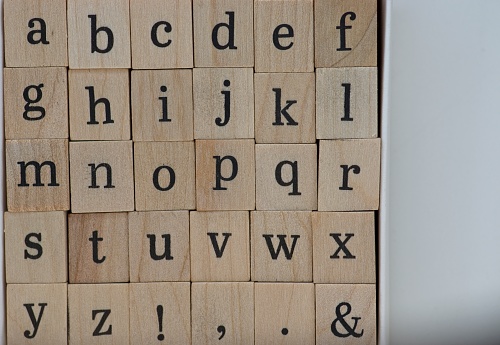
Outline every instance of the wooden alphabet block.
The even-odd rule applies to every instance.
[[[132,133],[134,141],[188,141],[193,140],[193,105],[192,70],[146,70],[142,71],[132,70],[131,75],[131,97],[132,119]]]
[[[318,139],[368,138],[375,138],[378,134],[378,96],[377,67],[356,67],[354,68],[316,68],[316,135]]]
[[[130,140],[129,78],[127,69],[120,70],[69,70],[69,101],[70,135],[71,140]]]
[[[313,257],[311,218],[311,212],[291,211],[253,211],[251,215],[251,255],[252,281],[279,281],[308,282],[312,281]]]
[[[315,283],[334,283],[338,284],[371,283],[376,284],[375,229],[375,217],[373,212],[312,212],[313,249],[313,274]]]
[[[315,344],[314,327],[315,327],[314,284],[294,283],[255,283],[255,344],[263,344],[276,345],[281,344],[294,345]]]
[[[350,285],[334,284],[316,284],[316,344],[352,344],[377,345],[376,316],[376,285],[354,284]]]
[[[147,1],[130,1],[131,39],[132,61],[132,68],[137,69],[193,68],[192,13],[191,6],[191,0],[149,0]]]
[[[192,345],[209,344],[254,344],[254,284],[249,282],[243,283],[192,283]]]
[[[9,140],[5,141],[6,153],[6,166],[7,210],[13,212],[42,211],[69,210],[68,141],[67,139],[36,139],[34,140]]]
[[[67,282],[67,240],[66,213],[62,211],[40,212],[18,213],[5,212],[4,217],[5,249],[5,271],[7,283],[60,283]]]
[[[132,142],[128,141],[98,141],[94,142],[70,142],[70,149],[71,201],[72,213],[107,212],[134,211],[134,184],[132,150]]]
[[[366,67],[377,66],[377,0],[366,0],[362,1],[352,0],[315,0],[314,8],[315,26],[315,67]]]
[[[130,269],[130,282],[167,281],[190,281],[190,256],[189,233],[189,211],[153,211],[151,212],[129,212],[129,247]]]
[[[253,70],[249,68],[230,69],[226,68],[207,68],[201,69],[195,68],[193,72],[194,125],[194,139],[227,139],[254,138],[254,101],[253,78]]]
[[[196,178],[197,210],[201,211],[220,210],[251,210],[255,209],[255,149],[254,140],[196,140]]]
[[[249,215],[247,211],[230,211],[226,212],[190,212],[190,239],[191,261],[191,281],[250,281],[250,242]]]
[[[255,72],[313,72],[314,68],[313,0],[255,0],[254,10],[255,62]]]
[[[66,0],[45,1],[41,0],[5,0],[3,18],[5,58],[5,67],[12,67],[68,66],[67,49]]]
[[[317,209],[317,146],[314,144],[256,144],[256,210],[313,210]]]
[[[129,285],[130,295],[130,344],[168,344],[183,345],[191,343],[191,318],[190,287],[190,283],[134,283]]]
[[[257,143],[315,143],[316,139],[315,132],[315,73],[257,73],[254,75],[255,81],[255,138]]]
[[[58,345],[67,344],[67,284],[7,284],[6,309],[7,333],[7,344],[51,344]]]
[[[193,0],[194,49],[195,67],[253,67],[254,63],[253,11],[253,0],[214,0],[210,1],[200,0]]]
[[[359,139],[355,140],[320,140],[319,149],[318,199],[318,211],[354,211],[377,210],[379,206],[380,160],[380,139]]]

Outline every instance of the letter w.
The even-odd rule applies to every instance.
[[[300,235],[291,235],[292,243],[291,250],[289,250],[286,240],[287,235],[283,234],[277,236],[279,240],[279,245],[275,251],[272,239],[275,235],[265,234],[262,236],[264,237],[272,259],[276,261],[278,257],[281,250],[282,249],[287,260],[291,260],[293,255],[293,254],[298,238],[300,238]]]

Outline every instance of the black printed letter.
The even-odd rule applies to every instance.
[[[238,49],[234,44],[234,32],[235,28],[234,19],[234,12],[225,12],[229,17],[229,24],[225,23],[219,23],[213,28],[212,33],[212,42],[215,48],[219,50],[223,50],[228,48],[231,49]],[[228,43],[224,45],[220,45],[218,38],[219,29],[225,26],[228,30]]]
[[[30,259],[34,260],[38,259],[42,256],[43,252],[43,248],[42,247],[39,243],[31,241],[34,237],[38,242],[42,242],[42,237],[41,233],[30,233],[26,235],[25,239],[25,243],[26,247],[36,250],[36,254],[30,254],[27,249],[24,252],[24,259]]]
[[[100,53],[108,53],[113,47],[114,42],[114,38],[113,33],[111,29],[105,26],[97,28],[96,19],[96,15],[88,15],[91,21],[91,53],[97,52]],[[97,45],[97,35],[101,32],[105,33],[107,37],[107,43],[105,49],[100,49]]]

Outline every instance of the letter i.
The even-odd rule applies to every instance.
[[[171,119],[168,118],[168,105],[167,103],[168,97],[164,96],[157,98],[161,101],[162,105],[162,116],[159,120],[159,122],[171,122]],[[167,92],[167,88],[164,84],[160,87],[160,91],[164,93]]]

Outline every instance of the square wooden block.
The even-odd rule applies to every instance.
[[[132,120],[132,133],[134,141],[188,141],[193,140],[193,105],[192,70],[146,70],[142,71],[132,70],[131,75],[131,98]]]
[[[69,101],[70,135],[71,140],[130,140],[130,134],[129,76],[127,69],[119,70],[69,70]]]
[[[354,284],[350,285],[334,284],[316,284],[316,344],[350,344],[377,345],[376,296],[376,285]]]
[[[70,149],[71,201],[72,213],[107,212],[134,211],[134,184],[132,150],[132,142],[128,141],[97,141],[95,142],[70,142]]]
[[[312,281],[313,261],[313,246],[311,220],[311,212],[291,211],[256,211],[251,213],[251,259],[252,281],[307,282]]]
[[[9,140],[5,141],[6,159],[7,210],[13,212],[40,211],[69,210],[69,190],[68,139],[35,139],[33,140]]]
[[[376,283],[375,228],[375,217],[373,212],[312,212],[313,245],[314,283],[321,283],[352,284],[357,283]]]
[[[315,0],[314,8],[315,24],[315,67],[370,67],[377,66],[377,0],[366,0],[362,1],[352,0]]]
[[[257,143],[315,143],[316,139],[315,130],[315,73],[257,73],[254,75],[255,81],[255,138]]]
[[[337,140],[320,140],[319,151],[318,196],[318,211],[354,211],[377,210],[379,205],[380,165],[381,144],[380,139]]]
[[[201,211],[220,210],[251,210],[255,209],[255,147],[254,140],[196,140],[196,178],[197,210]]]
[[[191,288],[192,312],[192,345],[211,344],[254,344],[254,284],[249,282],[243,283],[193,283]]]
[[[192,10],[191,0],[148,0],[146,1],[130,1],[132,68],[138,69],[193,68]]]
[[[317,209],[317,146],[314,144],[256,144],[256,210],[313,210]]]
[[[194,127],[194,139],[223,139],[254,138],[254,103],[253,70],[249,68],[230,69],[226,68],[195,68],[193,72]]]
[[[377,67],[355,67],[353,68],[317,68],[316,73],[316,135],[318,139],[366,138],[375,138],[378,134],[378,98]]]
[[[58,283],[67,282],[67,240],[66,213],[62,211],[40,212],[18,213],[5,212],[4,217],[5,249],[5,271],[7,283]]]
[[[189,232],[189,211],[156,211],[154,212],[129,212],[129,242],[130,282],[171,281],[190,281],[190,255]]]
[[[253,0],[214,0],[210,1],[202,0],[193,0],[194,51],[195,67],[253,67],[254,63],[253,11]]]
[[[255,72],[314,72],[313,0],[255,0],[254,13],[255,57]]]
[[[225,212],[190,212],[190,239],[191,261],[191,281],[250,281],[250,242],[249,215],[247,211],[229,211]]]

